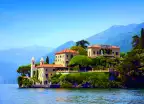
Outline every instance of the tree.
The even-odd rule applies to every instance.
[[[124,58],[126,55],[126,53],[122,52],[120,53],[120,57]]]
[[[87,55],[87,52],[83,47],[79,46],[72,46],[71,49],[79,52],[79,55]]]
[[[141,33],[140,37],[137,35],[135,35],[131,38],[133,38],[132,45],[133,49],[144,49],[144,28],[141,29]]]
[[[20,66],[17,70],[18,73],[22,75],[26,75],[30,76],[30,72],[31,66],[29,65],[25,65],[27,66]]]
[[[76,41],[76,46],[80,46],[84,48],[85,50],[87,47],[87,45],[91,44],[87,41],[85,40],[81,40],[77,42]]]
[[[76,55],[78,56],[74,56],[71,60],[70,59],[69,66],[74,66],[79,65],[80,70],[81,68],[82,67],[86,67],[90,65],[91,65],[92,61],[91,58],[88,57],[84,55]]]
[[[137,35],[135,35],[131,38],[133,38],[132,45],[133,49],[137,49],[140,48],[140,37]]]
[[[141,31],[141,48],[144,49],[144,28],[142,28]]]
[[[49,57],[47,55],[46,59],[46,63],[49,64]]]

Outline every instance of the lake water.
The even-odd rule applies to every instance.
[[[115,89],[110,89],[112,90],[104,89],[40,89],[19,89],[17,85],[0,85],[0,104],[144,104],[144,90],[133,90]]]

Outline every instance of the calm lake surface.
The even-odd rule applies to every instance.
[[[40,89],[19,89],[17,85],[0,85],[0,104],[144,104],[144,90],[133,90],[115,89],[110,89],[112,90],[104,89]]]

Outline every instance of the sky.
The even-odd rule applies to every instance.
[[[76,41],[87,38],[98,33],[103,31],[114,25],[125,25],[135,23],[139,23],[144,22],[144,0],[0,0],[0,49],[18,48],[30,46],[35,45],[50,47],[56,48],[58,46],[68,41]]]

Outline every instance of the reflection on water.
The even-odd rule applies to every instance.
[[[0,85],[0,104],[144,104],[144,90],[133,90],[115,89],[108,90],[106,89],[41,89],[43,88],[37,89],[20,89],[16,88],[19,86],[15,85]]]

